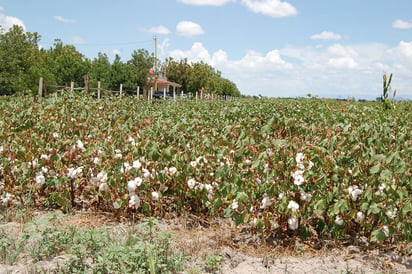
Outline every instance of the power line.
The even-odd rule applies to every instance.
[[[141,40],[143,41],[127,42],[108,43],[66,43],[68,44],[72,44],[76,46],[116,46],[134,45],[139,44],[152,43],[152,40]],[[45,42],[46,43],[39,42],[39,44],[49,45],[53,45],[55,43]]]

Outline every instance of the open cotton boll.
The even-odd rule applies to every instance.
[[[293,218],[289,218],[287,222],[288,224],[288,226],[290,230],[294,230],[298,229],[299,223],[298,225],[298,220],[296,218],[292,217]]]

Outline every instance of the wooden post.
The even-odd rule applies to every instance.
[[[85,85],[84,89],[84,93],[88,93],[89,89],[89,76],[87,73],[84,77],[84,83]]]
[[[74,90],[74,83],[75,82],[71,81],[70,90],[72,93]]]
[[[164,88],[163,96],[164,94],[163,99],[164,101],[166,98],[166,88]]]
[[[98,99],[101,99],[101,83],[102,82],[98,81]]]
[[[140,86],[137,86],[137,98],[139,101],[140,97],[140,93],[139,95],[140,91]]]
[[[123,92],[122,89],[123,91],[123,86],[124,85],[120,84],[120,95],[121,97]]]
[[[151,87],[150,92],[150,96],[149,97],[151,101],[153,98],[153,87]]]
[[[41,98],[43,94],[43,77],[40,77],[39,82],[39,86],[38,93]]]
[[[176,100],[176,95],[175,88],[177,87],[173,86],[173,99]]]

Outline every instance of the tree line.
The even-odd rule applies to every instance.
[[[87,58],[72,45],[65,44],[59,39],[55,39],[54,44],[48,49],[39,48],[40,35],[36,32],[25,32],[22,27],[15,25],[6,32],[0,30],[0,95],[8,95],[24,91],[34,91],[38,89],[38,81],[41,76],[48,85],[65,85],[69,86],[72,81],[79,86],[83,85],[85,75],[89,75],[89,87],[96,87],[99,80],[105,89],[112,90],[118,90],[121,83],[125,90],[136,90],[137,85],[143,89],[149,85],[148,78],[152,76],[149,71],[154,67],[155,55],[144,49],[134,50],[129,60],[123,62],[118,54],[111,63],[106,53],[99,52],[97,57],[91,59]],[[240,92],[233,82],[221,76],[221,72],[204,62],[189,63],[187,59],[176,60],[170,57],[163,60],[157,60],[159,67],[159,71],[171,81],[182,85],[182,90],[186,93],[194,93],[200,90],[220,95],[240,96]]]

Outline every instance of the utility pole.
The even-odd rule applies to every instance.
[[[155,53],[154,68],[155,72],[154,70],[155,77],[154,86],[154,90],[156,93],[157,89],[158,74],[157,67],[157,38],[155,35],[154,38],[153,37],[155,44]]]

